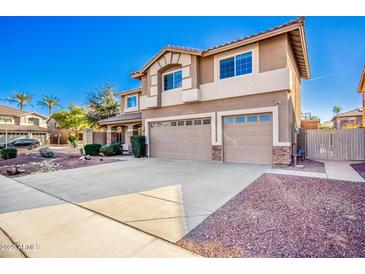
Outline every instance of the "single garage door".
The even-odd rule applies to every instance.
[[[161,122],[156,122],[150,123],[150,141],[149,139],[150,157],[179,159],[198,160],[211,160],[211,120],[207,118],[205,119],[197,119],[181,120]]]
[[[270,113],[266,113],[264,114],[250,115],[230,116],[224,117],[223,125],[224,141],[224,161],[229,162],[239,163],[272,164],[272,117]]]

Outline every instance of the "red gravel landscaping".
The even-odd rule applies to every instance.
[[[356,164],[351,164],[351,165],[357,173],[358,172],[365,180],[365,163],[358,163]]]
[[[354,182],[272,174],[264,174],[205,220],[177,243],[182,247],[207,257],[365,257],[365,184]]]
[[[306,160],[301,160],[298,162],[296,167],[292,166],[276,167],[273,168],[278,169],[282,169],[300,171],[311,172],[315,172],[324,173],[326,172],[324,163],[322,162],[316,161],[309,159],[304,159]]]
[[[0,159],[0,174],[10,176],[22,176],[30,174],[41,173],[49,172],[59,170],[69,169],[88,166],[95,165],[117,161],[117,160],[105,157],[93,157],[89,160],[79,160],[82,155],[78,154],[55,153],[55,158],[46,158],[42,157],[37,153],[32,153],[29,155],[21,154],[17,158],[11,159],[6,160]],[[7,171],[11,166],[16,166],[20,168],[23,172],[16,175],[8,175]]]

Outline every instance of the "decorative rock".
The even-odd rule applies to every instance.
[[[11,175],[15,175],[19,173],[18,167],[12,166],[14,167],[9,167],[11,168],[7,169],[7,174]]]
[[[85,158],[83,159],[87,160],[91,160],[91,156],[89,155],[87,155],[83,157]]]

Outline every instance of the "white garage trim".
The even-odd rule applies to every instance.
[[[158,122],[176,120],[181,120],[199,118],[211,118],[212,142],[213,144],[215,141],[216,132],[215,131],[216,127],[216,123],[215,112],[211,112],[209,113],[204,113],[185,115],[174,116],[162,117],[145,119],[145,128],[146,144],[150,143],[149,142],[149,123],[154,122]],[[148,148],[148,153],[150,152],[149,149],[149,145]]]
[[[272,113],[273,133],[273,146],[291,146],[291,142],[279,142],[279,125],[278,110],[278,106],[270,106],[272,107],[267,107],[247,109],[235,110],[229,111],[217,112],[217,140],[216,145],[222,145],[223,141],[223,119],[221,119],[225,116],[238,115],[246,114],[261,113],[266,113],[268,112]]]
[[[211,139],[212,145],[223,145],[223,117],[225,116],[238,115],[251,114],[268,113],[272,113],[273,135],[273,146],[291,146],[291,142],[279,142],[279,123],[278,106],[269,106],[271,107],[266,107],[246,109],[235,110],[229,111],[214,112],[194,114],[174,116],[162,117],[145,119],[145,128],[146,144],[150,143],[149,142],[149,122],[158,122],[175,120],[179,120],[199,118],[211,118],[211,126],[212,134]],[[148,153],[150,152],[148,146]]]

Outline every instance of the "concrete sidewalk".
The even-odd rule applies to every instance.
[[[339,180],[358,182],[365,182],[365,179],[360,176],[351,166],[351,164],[359,163],[356,161],[329,161],[317,160],[324,163],[325,167],[326,173],[315,172],[301,171],[285,169],[286,168],[280,169],[276,169],[272,168],[272,169],[266,171],[265,173],[277,174],[288,175],[308,177],[323,178]]]
[[[43,258],[58,257],[71,257],[75,258],[86,257],[195,257],[198,256],[169,242],[145,233],[117,221],[94,212],[66,202],[36,190],[0,175],[0,200],[3,206],[8,203],[8,210],[15,208],[17,199],[29,200],[27,207],[32,209],[21,210],[0,214],[0,226],[8,235],[1,233],[0,238],[0,245],[9,245],[12,241],[23,246],[22,251],[28,257],[39,257]],[[21,257],[20,253],[15,250],[0,250],[0,257]],[[10,203],[11,199],[15,202]]]
[[[343,180],[350,181],[365,182],[364,178],[363,178],[352,168],[350,164],[359,163],[356,161],[321,161],[324,162],[327,175],[328,178],[331,179]]]

